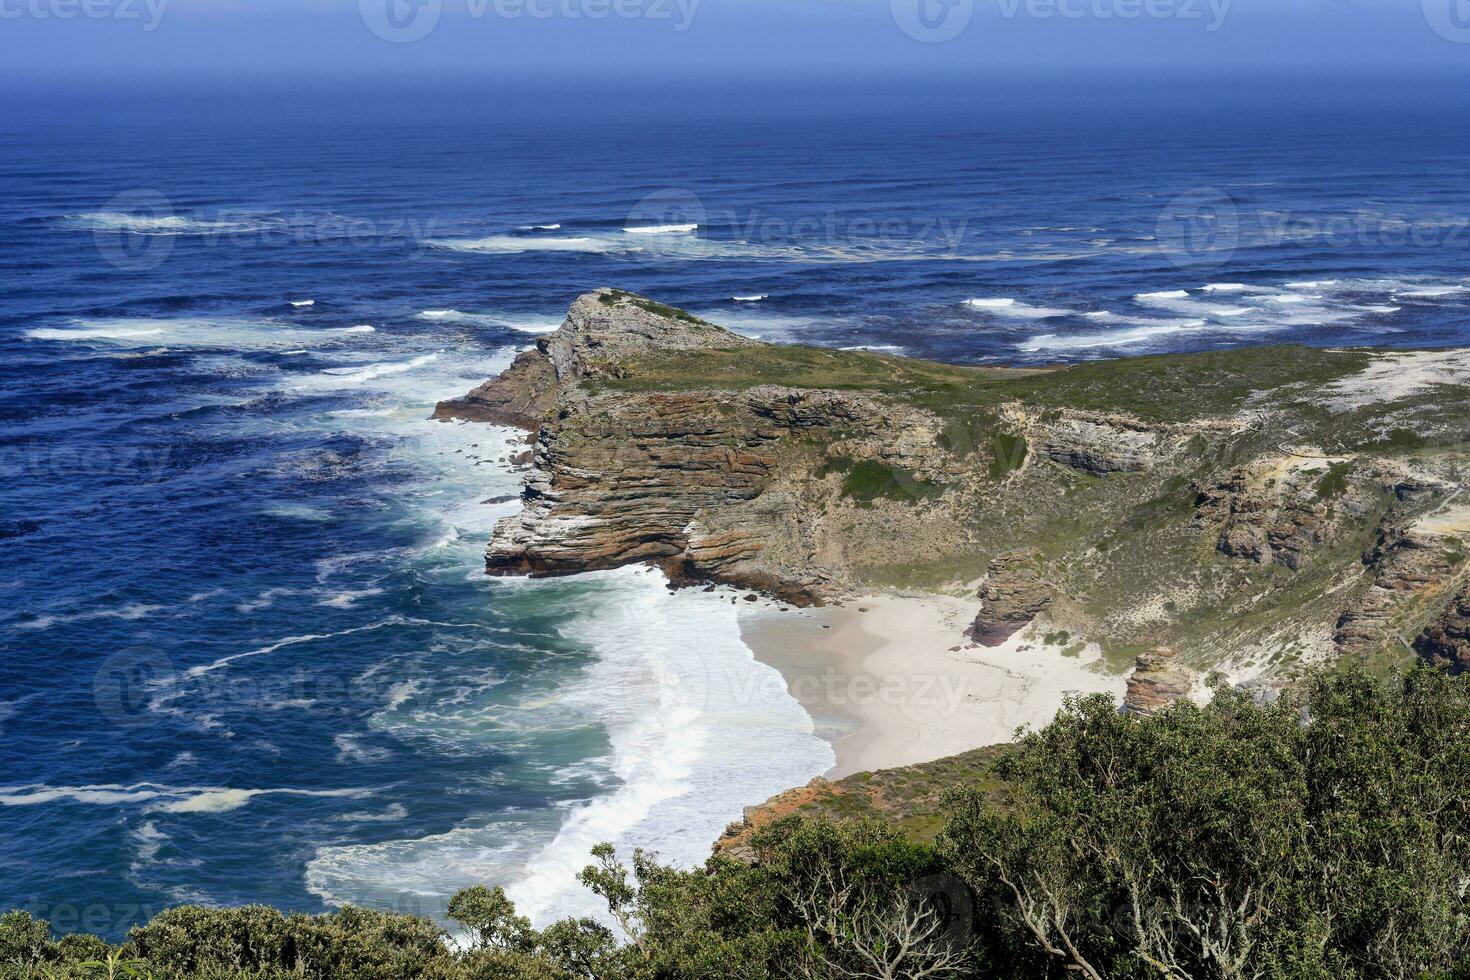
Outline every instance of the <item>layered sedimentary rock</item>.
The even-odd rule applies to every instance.
[[[1137,715],[1151,715],[1157,713],[1176,701],[1189,695],[1193,682],[1192,674],[1180,664],[1178,651],[1167,647],[1157,647],[1137,657],[1135,669],[1129,679],[1123,707],[1125,712]]]
[[[1222,555],[1263,564],[1277,564],[1296,571],[1313,549],[1334,535],[1341,504],[1335,500],[1347,491],[1346,471],[1336,459],[1305,454],[1281,453],[1236,468],[1217,484],[1197,488],[1197,522],[1219,527],[1216,547]]]
[[[971,628],[973,639],[985,646],[999,646],[1030,623],[1051,605],[1053,597],[1051,586],[1045,581],[1038,557],[1034,552],[1023,550],[1000,556],[990,564],[985,585],[980,589],[981,610]]]
[[[1157,429],[1122,415],[1084,412],[1073,412],[1046,426],[1044,437],[1040,445],[1042,453],[1054,461],[1072,468],[1098,475],[1120,472],[1141,471],[1151,468],[1166,451],[1166,445]]]
[[[803,603],[822,602],[876,587],[978,592],[971,635],[984,644],[999,644],[1042,614],[1069,645],[1164,643],[1282,677],[1335,651],[1378,655],[1455,585],[1464,567],[1470,510],[1445,509],[1466,480],[1463,459],[1444,448],[1459,438],[1470,389],[1439,382],[1433,400],[1408,396],[1374,367],[1383,358],[1364,351],[1240,350],[1023,371],[939,364],[869,353],[762,343],[640,296],[604,289],[576,300],[564,324],[500,375],[435,414],[521,426],[532,443],[521,511],[499,522],[486,555],[493,574],[556,575],[642,562],[662,566],[676,583],[721,582]],[[1325,413],[1314,393],[1325,383],[1355,396]]]
[[[1461,591],[1453,599],[1449,608],[1439,620],[1417,637],[1413,645],[1416,652],[1425,660],[1435,666],[1445,668],[1457,674],[1470,670],[1470,591]]]
[[[1396,627],[1408,624],[1399,621],[1422,606],[1439,601],[1449,592],[1460,572],[1460,566],[1456,559],[1456,544],[1442,534],[1389,519],[1379,526],[1373,544],[1363,552],[1363,563],[1372,572],[1372,583],[1339,617],[1334,636],[1338,649],[1345,653],[1359,653],[1411,640],[1411,636],[1401,636]]]
[[[818,431],[834,443],[832,453],[845,459],[882,459],[920,467],[933,444],[913,445],[913,433],[936,429],[932,416],[866,394],[760,385],[741,391],[601,392],[595,382],[627,375],[626,361],[641,354],[713,349],[738,351],[757,342],[630,294],[605,290],[578,299],[563,326],[517,359],[509,370],[461,399],[441,404],[435,414],[536,427],[534,454],[520,513],[497,524],[486,558],[492,574],[559,575],[642,562],[660,563],[675,581],[715,580],[761,589],[798,604],[818,603],[835,575],[820,560],[811,517],[788,492],[773,486],[781,463],[781,447]],[[781,551],[779,563],[765,560],[767,550]],[[795,475],[810,478],[809,466]]]

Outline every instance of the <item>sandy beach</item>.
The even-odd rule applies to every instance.
[[[984,745],[1011,741],[1018,727],[1048,723],[1069,694],[1103,692],[1122,698],[1127,678],[1102,670],[1099,650],[1092,645],[1069,657],[1060,646],[1043,643],[1044,623],[1034,624],[997,648],[975,645],[964,633],[978,610],[978,601],[938,596],[874,595],[852,600],[840,607],[784,612],[761,605],[741,612],[741,634],[758,659],[782,672],[792,693],[814,719],[818,734],[832,744],[837,761],[828,778],[930,761]]]

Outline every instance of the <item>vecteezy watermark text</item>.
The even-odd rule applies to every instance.
[[[676,32],[687,31],[692,24],[701,0],[464,0],[464,10],[470,20],[602,20],[611,19],[668,22]],[[363,22],[374,35],[392,43],[409,43],[424,39],[436,29],[444,14],[444,0],[359,0],[359,11]]]
[[[143,31],[150,32],[159,28],[170,0],[0,0],[0,20],[67,20],[84,19],[97,21],[108,20],[140,23]]]
[[[165,195],[150,188],[137,188],[118,193],[97,211],[69,218],[76,227],[91,229],[98,253],[112,266],[127,271],[148,271],[164,265],[180,241],[191,241],[207,247],[221,246],[340,245],[355,247],[408,245],[410,259],[418,257],[438,231],[437,219],[420,220],[412,217],[373,219],[303,212],[266,214],[237,211],[179,213]]]
[[[1032,20],[1171,21],[1202,24],[1207,32],[1218,31],[1224,24],[1234,0],[995,0],[1001,19],[1009,21],[1024,19]],[[940,43],[955,39],[969,28],[975,13],[975,0],[890,0],[890,12],[895,23],[909,37],[925,43]]]
[[[1202,23],[1206,31],[1213,32],[1223,27],[1233,0],[997,0],[1003,18],[1010,20],[1022,17],[1039,20],[1059,19],[1070,20],[1172,20]]]
[[[1386,214],[1366,209],[1329,213],[1277,210],[1243,211],[1232,196],[1217,188],[1198,188],[1175,197],[1160,214],[1156,227],[1159,249],[1177,265],[1224,265],[1239,249],[1302,245],[1332,248],[1361,248],[1374,247],[1457,250],[1470,250],[1470,217],[1448,214],[1409,216]]]

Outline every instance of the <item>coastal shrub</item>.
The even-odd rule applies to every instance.
[[[1083,977],[1211,977],[1370,978],[1450,976],[1465,968],[1470,919],[1465,883],[1470,880],[1470,702],[1463,682],[1420,668],[1388,688],[1359,671],[1335,673],[1314,681],[1303,694],[1264,707],[1233,691],[1220,692],[1204,709],[1185,702],[1146,722],[1119,714],[1110,699],[1095,696],[1070,705],[1050,726],[1026,737],[995,770],[1010,790],[1003,806],[973,791],[957,790],[941,845],[950,863],[999,909],[1005,928],[1052,968]]]
[[[604,903],[610,923],[571,919],[535,930],[499,889],[472,888],[453,897],[448,910],[460,933],[453,943],[440,925],[416,916],[351,908],[324,915],[286,914],[265,907],[170,909],[114,947],[90,936],[53,937],[47,924],[21,911],[0,916],[0,978],[74,980],[130,976],[169,980],[841,980],[845,978],[996,978],[1362,980],[1470,978],[1470,699],[1465,680],[1420,667],[1387,685],[1356,669],[1325,674],[1267,704],[1223,689],[1203,708],[1184,701],[1149,719],[1123,715],[1102,695],[1074,701],[1052,723],[993,756],[983,772],[956,768],[946,803],[947,824],[933,845],[906,838],[900,827],[868,818],[831,821],[792,815],[760,828],[749,837],[747,861],[721,854],[695,869],[671,867],[640,850],[625,863],[605,844],[578,878]]]

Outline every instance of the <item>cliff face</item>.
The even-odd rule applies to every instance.
[[[1229,667],[1235,675],[1288,674],[1305,662],[1337,655],[1388,656],[1406,625],[1442,607],[1461,578],[1463,522],[1449,501],[1466,479],[1451,445],[1470,406],[1470,389],[1440,383],[1434,399],[1403,397],[1404,385],[1380,383],[1373,352],[1279,348],[1094,363],[1048,372],[959,367],[885,356],[760,343],[642,297],[604,289],[576,300],[565,323],[503,373],[435,414],[521,426],[535,439],[523,510],[498,524],[486,555],[491,574],[557,575],[640,562],[658,563],[678,582],[716,581],[754,588],[796,603],[819,603],[867,586],[968,590],[981,609],[973,635],[994,644],[1039,618],[1071,636],[1101,642],[1118,668],[1161,643],[1177,649],[1187,668]]]

